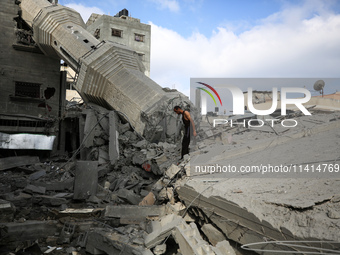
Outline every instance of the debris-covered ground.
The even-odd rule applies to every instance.
[[[239,247],[251,243],[289,240],[304,241],[324,241],[320,247],[331,250],[338,249],[340,221],[339,210],[340,193],[337,176],[325,176],[318,178],[301,178],[274,176],[262,177],[239,174],[195,173],[196,166],[218,164],[235,166],[269,164],[302,164],[319,162],[327,164],[339,164],[340,149],[339,114],[315,114],[311,117],[296,116],[300,123],[296,130],[277,127],[258,130],[247,127],[221,125],[213,128],[203,121],[198,131],[197,143],[192,143],[192,152],[180,161],[180,135],[173,137],[164,136],[163,142],[153,143],[146,140],[115,112],[107,110],[95,105],[70,107],[85,116],[83,139],[78,149],[66,155],[56,155],[43,159],[36,156],[17,156],[0,158],[0,236],[1,254],[179,254],[254,254]],[[289,251],[302,249],[291,245],[279,249]],[[278,247],[268,243],[266,250]],[[182,121],[173,114],[174,123]]]

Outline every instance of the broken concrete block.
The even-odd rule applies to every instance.
[[[223,240],[223,241],[217,243],[215,247],[212,248],[216,255],[236,255],[235,251],[234,250],[230,244],[227,240]]]
[[[225,236],[216,228],[213,225],[209,224],[204,224],[201,229],[203,232],[207,237],[210,243],[215,246],[217,243],[222,241],[225,240]]]
[[[26,186],[24,190],[26,192],[31,194],[36,193],[41,194],[45,194],[46,190],[46,188],[41,186],[37,186],[29,184],[29,185]]]
[[[111,165],[114,165],[119,158],[119,143],[118,139],[119,135],[118,130],[118,118],[117,114],[113,111],[112,110],[109,114],[109,157]]]
[[[171,232],[175,227],[183,223],[184,221],[181,217],[174,214],[170,214],[161,218],[159,221],[156,221],[152,222],[152,232],[145,237],[145,246],[148,248],[152,248],[161,243]]]
[[[154,204],[156,200],[156,199],[155,195],[151,192],[149,192],[143,199],[139,204],[141,206],[150,206]]]
[[[35,156],[20,156],[16,157],[11,157],[1,158],[0,161],[0,171],[16,167],[28,165],[32,165],[40,162],[39,159],[39,157]]]
[[[190,223],[190,225],[189,225],[184,222],[184,223],[180,224],[174,229],[172,233],[175,240],[178,244],[183,255],[193,255],[191,254],[203,255],[214,254],[212,247],[207,242],[202,239],[195,223]]]
[[[128,190],[124,188],[125,189],[119,189],[118,193],[117,191],[117,196],[130,204],[134,205],[138,205],[141,202],[142,198],[136,194],[131,190]]]
[[[78,161],[76,167],[75,178],[74,189],[74,193],[73,198],[76,199],[86,199],[92,195],[96,195],[96,193],[98,182],[98,173],[97,169],[98,165],[98,162],[94,161]]]
[[[182,169],[177,166],[173,164],[167,169],[166,174],[171,180],[180,170]]]

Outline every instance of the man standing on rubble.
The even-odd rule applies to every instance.
[[[197,135],[196,132],[194,123],[191,117],[189,112],[187,111],[182,110],[179,106],[175,106],[174,108],[174,112],[176,112],[179,116],[180,114],[182,115],[182,119],[185,129],[184,136],[182,141],[182,145],[181,158],[182,160],[184,155],[189,153],[190,136],[191,130],[191,126],[192,128],[194,137],[195,136]]]

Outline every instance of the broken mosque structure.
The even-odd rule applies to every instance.
[[[213,127],[201,117],[189,100],[179,92],[161,88],[139,70],[140,63],[134,52],[127,47],[109,42],[100,42],[85,30],[79,14],[68,8],[41,0],[21,0],[22,16],[33,29],[33,38],[44,54],[63,59],[79,72],[76,87],[84,99],[85,104],[66,104],[65,117],[68,121],[65,128],[71,132],[72,125],[79,128],[79,139],[69,139],[69,154],[52,154],[47,157],[32,155],[14,155],[0,158],[0,254],[164,254],[168,255],[217,254],[272,254],[273,250],[288,253],[338,253],[340,248],[339,229],[340,192],[337,173],[318,173],[320,178],[309,178],[307,174],[262,177],[253,173],[209,173],[201,166],[240,166],[260,165],[264,161],[269,164],[302,165],[317,163],[339,165],[340,112],[333,109],[311,108],[312,116],[303,116],[293,109],[288,117],[294,116],[300,123],[296,129],[267,126],[263,128],[221,125]],[[191,152],[180,162],[181,119],[172,111],[175,104],[189,109],[197,124],[197,142],[191,144]],[[1,133],[1,146],[18,145],[15,135]],[[39,142],[47,137],[35,137]],[[5,150],[19,151],[9,147]]]

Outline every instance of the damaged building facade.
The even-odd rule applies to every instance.
[[[1,16],[2,21],[0,27],[1,33],[0,44],[1,48],[0,79],[1,98],[0,107],[0,133],[23,133],[52,135],[57,136],[59,128],[58,124],[58,120],[62,115],[65,102],[65,74],[60,71],[60,61],[44,55],[33,39],[33,31],[21,18],[19,5],[12,1],[2,1]],[[59,146],[56,142],[55,146]],[[53,148],[57,151],[57,147]]]

